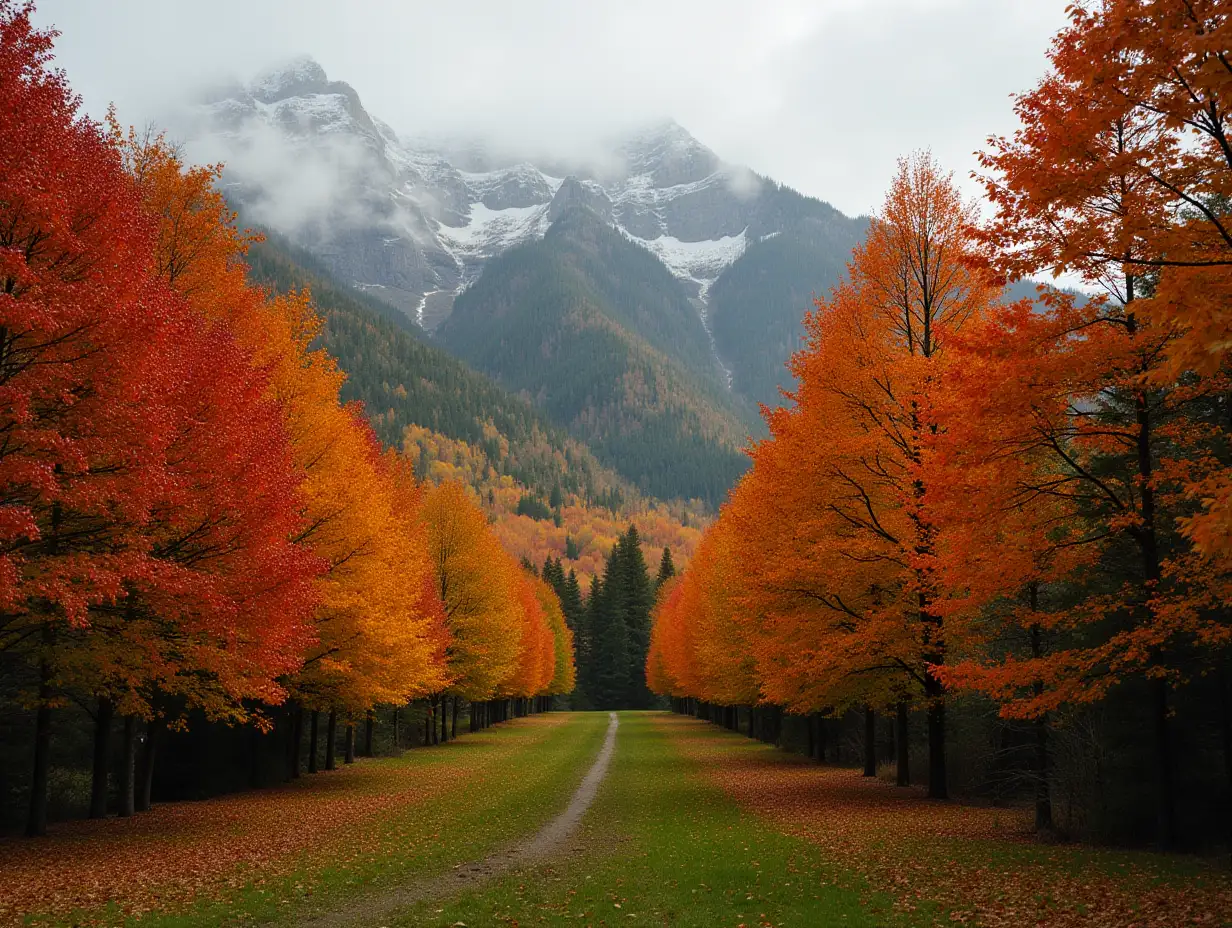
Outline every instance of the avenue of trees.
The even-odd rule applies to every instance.
[[[752,449],[753,468],[733,492],[684,576],[663,589],[646,668],[651,687],[686,708],[730,724],[732,706],[755,706],[801,719],[816,754],[828,722],[855,710],[866,717],[868,772],[884,757],[880,714],[892,716],[896,781],[910,783],[912,748],[919,748],[932,798],[1012,772],[1035,799],[1038,828],[1160,842],[1227,840],[1232,814],[1232,380],[1232,135],[1232,67],[1227,6],[1210,0],[1103,0],[1075,6],[1050,51],[1051,73],[1015,103],[1021,126],[1012,136],[993,138],[980,160],[990,208],[982,219],[928,154],[906,157],[843,282],[806,317],[807,343],[790,364],[797,383],[789,405],[767,412],[770,436]],[[1038,300],[1002,301],[1005,284],[1044,274],[1080,280],[1091,297],[1041,287]],[[973,772],[969,758],[982,751],[989,762]]]
[[[45,831],[56,722],[71,707],[85,707],[93,723],[91,816],[130,815],[151,803],[156,754],[194,728],[232,726],[254,745],[278,727],[286,776],[299,775],[306,733],[311,771],[323,736],[332,767],[337,729],[344,726],[346,759],[354,758],[357,725],[364,724],[369,746],[374,709],[421,701],[436,737],[455,731],[459,704],[470,704],[472,727],[545,705],[542,698],[573,689],[572,639],[554,590],[522,570],[497,543],[481,510],[460,485],[423,486],[415,480],[413,463],[382,449],[358,407],[339,401],[344,378],[333,358],[314,344],[320,324],[307,291],[277,297],[247,282],[244,255],[249,243],[216,189],[217,169],[187,168],[167,144],[86,120],[63,75],[50,67],[52,35],[32,28],[30,6],[0,1],[0,120],[5,128],[0,173],[0,658],[5,692],[22,707],[34,756],[23,784],[29,835]],[[15,720],[6,708],[6,745]]]

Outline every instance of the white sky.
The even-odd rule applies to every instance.
[[[963,179],[976,166],[973,153],[990,133],[1009,133],[1015,126],[1009,94],[1028,89],[1043,75],[1049,38],[1064,22],[1065,0],[471,0],[39,0],[37,21],[60,29],[56,60],[94,115],[114,101],[123,120],[140,124],[168,112],[197,86],[230,76],[242,78],[300,53],[311,54],[334,79],[353,84],[368,110],[402,133],[458,131],[520,146],[583,152],[592,139],[637,123],[670,115],[723,157],[832,203],[851,215],[877,208],[898,155],[927,146]]]

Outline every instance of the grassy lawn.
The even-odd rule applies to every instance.
[[[484,885],[454,898],[420,903],[388,924],[402,926],[450,926],[615,925],[726,926],[872,926],[904,923],[890,912],[888,897],[864,893],[836,871],[810,842],[782,834],[755,815],[746,812],[701,777],[695,764],[677,752],[671,737],[650,713],[622,713],[616,753],[609,774],[570,852],[542,866]]]
[[[299,925],[316,913],[341,909],[357,897],[410,881],[447,873],[456,864],[477,858],[535,829],[564,806],[598,750],[607,725],[607,714],[552,715],[522,720],[464,738],[438,749],[415,749],[398,758],[367,761],[337,773],[306,779],[289,787],[181,806],[208,824],[189,828],[176,821],[173,808],[164,813],[175,834],[160,833],[157,818],[91,823],[25,851],[19,842],[0,849],[0,901],[4,885],[29,876],[40,860],[22,860],[6,853],[43,855],[46,866],[32,878],[47,881],[44,912],[10,909],[11,923],[44,926],[93,925],[139,925],[154,928],[231,925]],[[184,886],[192,861],[228,853],[216,841],[217,835],[253,829],[255,823],[265,834],[238,835],[239,842],[268,840],[272,830],[285,840],[272,842],[271,857],[202,871],[211,875],[198,886]],[[80,882],[83,878],[96,882],[114,878],[113,904],[64,910],[62,902],[74,881]],[[312,847],[298,847],[294,837],[314,825]],[[366,816],[359,813],[393,794],[400,799]],[[107,859],[118,862],[116,873],[105,870]],[[185,872],[177,872],[176,861],[183,859]]]
[[[991,928],[1045,925],[1054,928],[1148,928],[1232,925],[1232,880],[1226,857],[1216,860],[1176,854],[1038,843],[1031,832],[1030,811],[927,800],[922,788],[900,789],[845,768],[825,767],[696,720],[660,714],[656,722],[685,754],[732,800],[760,817],[765,827],[802,837],[822,850],[828,860],[841,862],[854,881],[893,894],[898,905],[922,922],[975,924]]]

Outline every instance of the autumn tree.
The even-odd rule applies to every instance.
[[[424,578],[430,575],[425,533],[413,516],[418,499],[412,472],[392,455],[384,455],[359,409],[343,406],[339,396],[344,376],[330,356],[312,346],[322,326],[306,292],[273,298],[247,282],[242,258],[251,238],[240,231],[215,185],[219,169],[206,167],[186,168],[163,139],[128,136],[125,148],[129,169],[141,188],[148,208],[160,218],[156,265],[160,276],[206,318],[228,323],[270,377],[269,397],[282,410],[295,466],[302,476],[300,504],[305,525],[296,538],[327,565],[317,585],[316,640],[292,684],[297,706],[316,712],[327,711],[331,730],[340,712],[345,714],[350,741],[355,716],[382,702],[399,703],[442,687],[445,667],[437,658],[431,619],[417,610]]]
[[[854,251],[847,280],[806,319],[807,345],[791,362],[798,382],[794,408],[782,408],[768,415],[771,437],[753,449],[754,468],[735,494],[732,505],[738,556],[749,582],[746,621],[761,623],[755,640],[763,696],[771,702],[808,712],[864,702],[870,706],[923,697],[929,718],[930,796],[945,797],[945,686],[939,673],[959,632],[944,628],[933,571],[938,530],[927,510],[924,454],[934,427],[929,418],[954,334],[985,309],[995,293],[989,280],[971,266],[973,211],[929,156],[918,155],[901,162],[882,212],[871,224],[867,241]]]
[[[1226,377],[1232,344],[1227,334],[1232,328],[1232,232],[1227,205],[1232,201],[1232,137],[1229,122],[1232,93],[1228,47],[1229,13],[1217,0],[1101,1],[1072,7],[1069,25],[1057,35],[1049,56],[1053,71],[1035,90],[1019,99],[1017,108],[1024,125],[1013,145],[1041,159],[1032,175],[1010,185],[1033,209],[1068,218],[1056,233],[1062,239],[1058,256],[1062,265],[1121,263],[1124,277],[1135,280],[1139,316],[1159,330],[1172,330],[1161,362],[1149,377],[1162,387],[1184,377]],[[1232,483],[1227,457],[1195,461],[1185,486],[1198,511],[1183,518],[1182,529],[1204,556],[1225,559],[1232,554]],[[1085,190],[1104,190],[1120,182],[1133,197],[1117,209],[1117,222],[1099,224],[1099,235],[1081,234],[1079,221]],[[989,164],[999,170],[1013,149],[999,139]],[[1044,187],[1038,181],[1065,169],[1070,184]],[[1227,418],[1221,425],[1226,443]]]
[[[38,666],[34,778],[28,831],[43,831],[52,706],[57,688],[97,701],[98,733],[92,811],[105,809],[108,723],[112,709],[152,716],[160,692],[216,717],[246,718],[246,700],[280,698],[279,677],[299,667],[315,562],[289,538],[298,529],[297,484],[279,411],[266,397],[267,379],[226,325],[209,323],[151,271],[158,223],[145,209],[116,145],[94,123],[76,116],[78,105],[59,74],[48,70],[52,35],[31,29],[30,7],[0,7],[0,102],[11,146],[0,172],[0,380],[4,385],[0,490],[5,515],[0,535],[0,647],[29,649]],[[131,734],[128,730],[124,792],[131,797]]]
[[[522,646],[523,620],[518,594],[519,570],[494,539],[482,511],[472,502],[465,488],[452,482],[426,489],[418,515],[427,532],[428,550],[451,638],[446,652],[451,691],[472,702],[494,698],[501,684],[515,675]]]
[[[1003,665],[997,675],[1010,712],[1033,717],[1067,703],[1096,701],[1120,680],[1142,674],[1150,681],[1156,764],[1158,830],[1162,841],[1171,842],[1175,833],[1170,689],[1185,676],[1177,661],[1192,643],[1227,641],[1227,623],[1217,616],[1226,572],[1216,558],[1181,543],[1177,533],[1207,532],[1218,520],[1219,484],[1228,470],[1218,452],[1227,426],[1214,411],[1227,403],[1226,363],[1211,336],[1211,290],[1226,272],[1228,253],[1219,198],[1228,174],[1219,70],[1226,71],[1206,31],[1220,32],[1223,18],[1210,4],[1104,2],[1075,8],[1049,54],[1054,70],[1015,105],[1023,126],[1011,137],[991,139],[985,184],[997,214],[984,233],[993,264],[1011,279],[1041,273],[1077,275],[1100,295],[1084,302],[1060,293],[1047,296],[1043,313],[1024,305],[1007,309],[970,335],[952,385],[963,401],[949,419],[965,418],[997,443],[996,453],[1019,459],[1011,492],[1015,507],[1035,509],[1028,521],[1053,526],[1046,550],[1062,544],[1067,555],[1055,568],[1083,592],[1054,622],[1084,633],[1053,653]],[[1111,586],[1094,582],[1096,571],[1116,579]],[[1005,385],[989,394],[988,382]]]

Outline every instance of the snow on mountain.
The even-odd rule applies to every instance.
[[[189,139],[188,154],[200,161],[225,161],[228,187],[249,219],[273,226],[319,256],[340,277],[399,308],[430,330],[449,314],[453,297],[481,275],[484,262],[520,243],[541,237],[563,212],[578,205],[591,208],[630,239],[654,253],[694,296],[704,323],[709,287],[751,242],[775,233],[759,210],[760,181],[746,169],[727,165],[674,121],[657,123],[612,144],[612,159],[602,167],[533,163],[501,164],[478,145],[459,147],[403,137],[364,109],[353,87],[330,79],[320,65],[305,56],[264,73],[244,87],[232,87],[187,110],[174,122],[175,131]]]

